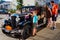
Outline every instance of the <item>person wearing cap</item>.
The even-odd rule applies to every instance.
[[[53,2],[55,1],[51,1],[52,9],[52,20],[53,24],[52,28],[53,30],[56,29],[56,24],[58,13],[58,5]]]

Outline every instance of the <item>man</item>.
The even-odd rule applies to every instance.
[[[58,5],[53,2],[55,1],[51,1],[52,9],[52,17],[53,27],[52,28],[53,30],[56,29],[56,22],[58,14]]]

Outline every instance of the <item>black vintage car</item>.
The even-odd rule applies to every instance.
[[[32,20],[32,16],[28,13],[30,13],[32,10],[31,9],[35,8],[35,6],[27,6],[29,7],[26,6],[21,8],[26,10],[27,9],[31,10],[31,11],[27,11],[26,14],[19,14],[18,13],[19,17],[13,16],[11,16],[11,19],[5,20],[4,25],[2,27],[2,31],[3,33],[12,37],[16,37],[14,38],[18,37],[19,39],[20,40],[20,36],[23,40],[25,39],[29,36],[33,35],[32,34],[33,24]],[[38,22],[37,30],[39,31],[43,25],[45,28],[47,24],[47,19],[45,15],[46,14],[41,13],[43,12],[42,8],[44,7],[37,7],[38,12],[39,14],[37,15],[41,17],[40,18]],[[29,14],[30,15],[26,16],[28,14]],[[23,10],[22,9],[22,11],[23,11]],[[26,17],[27,17],[27,18],[26,19]]]

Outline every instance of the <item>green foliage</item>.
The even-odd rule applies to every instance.
[[[11,13],[15,13],[17,11],[12,9],[8,11]]]
[[[17,5],[17,9],[19,10],[22,6],[21,5]]]
[[[20,9],[22,6],[23,1],[21,0],[17,0],[18,6],[17,4],[17,9]]]
[[[39,6],[37,1],[35,4],[35,6]]]

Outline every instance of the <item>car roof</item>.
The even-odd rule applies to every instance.
[[[36,6],[24,6],[21,8],[34,8]]]

